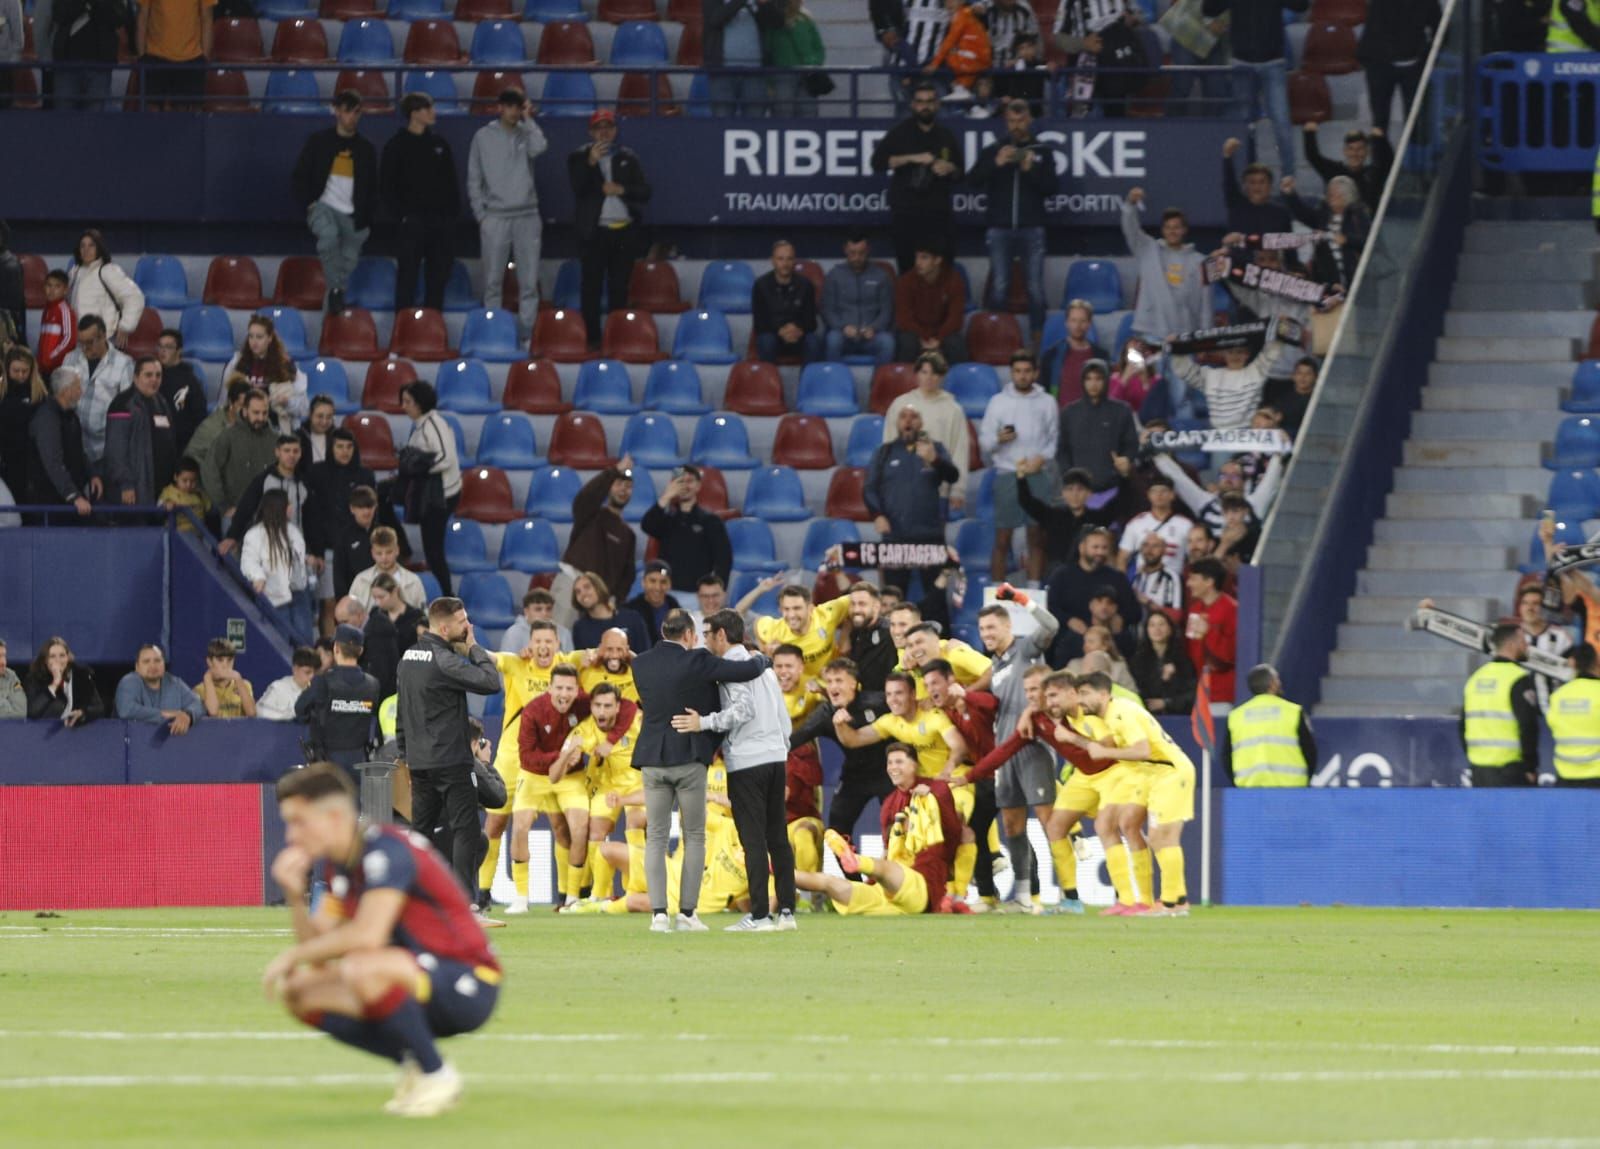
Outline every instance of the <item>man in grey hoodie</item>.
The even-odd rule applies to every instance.
[[[1139,291],[1132,331],[1159,343],[1170,332],[1197,330],[1211,325],[1210,295],[1203,280],[1204,256],[1186,241],[1188,230],[1184,213],[1172,207],[1162,212],[1159,240],[1147,235],[1140,226],[1139,211],[1145,199],[1144,189],[1135,187],[1126,194],[1121,217],[1122,230],[1131,253],[1138,259]],[[1112,352],[1119,356],[1122,349],[1116,347]]]
[[[484,307],[494,309],[500,307],[505,269],[510,255],[518,270],[520,338],[529,339],[537,316],[542,229],[535,178],[535,161],[548,147],[546,138],[534,118],[531,105],[522,89],[508,87],[499,94],[497,120],[478,130],[470,145],[467,179],[468,196],[474,218],[478,221],[485,278]]]

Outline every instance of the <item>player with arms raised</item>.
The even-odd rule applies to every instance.
[[[497,999],[501,968],[451,867],[419,836],[391,827],[359,828],[355,786],[336,765],[317,763],[282,777],[276,790],[288,842],[271,868],[290,908],[297,943],[271,960],[262,978],[268,993],[280,995],[292,1015],[341,1042],[402,1065],[400,1083],[385,1111],[407,1117],[432,1117],[457,1105],[462,1092],[461,1077],[439,1054],[434,1039],[474,1031],[488,1020]],[[318,864],[330,891],[313,917],[306,906],[311,865]]]

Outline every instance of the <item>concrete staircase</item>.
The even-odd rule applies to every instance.
[[[1435,637],[1404,631],[1403,621],[1421,597],[1433,597],[1440,607],[1485,622],[1506,614],[1552,474],[1541,467],[1563,413],[1558,409],[1577,359],[1582,356],[1593,317],[1599,246],[1591,224],[1478,222],[1469,227],[1446,322],[1387,504],[1344,618],[1317,712],[1326,715],[1450,714],[1459,707],[1461,681],[1482,660]]]

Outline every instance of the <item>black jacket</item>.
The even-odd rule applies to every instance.
[[[793,323],[807,333],[815,332],[817,325],[816,297],[814,285],[804,275],[792,274],[788,284],[779,283],[774,272],[770,271],[755,279],[752,291],[752,326],[756,334],[775,334],[782,326]]]
[[[1419,68],[1426,58],[1442,16],[1439,0],[1385,0],[1369,5],[1357,51],[1357,59],[1363,63],[1387,63],[1415,61]]]
[[[9,313],[19,341],[25,345],[28,341],[26,329],[27,314],[24,275],[20,259],[9,250],[0,249],[0,310]]]
[[[934,443],[935,461],[929,465],[900,438],[879,446],[872,459],[863,490],[864,501],[872,514],[885,516],[890,522],[890,537],[897,542],[943,541],[947,516],[940,495],[941,485],[959,481],[960,473],[943,444]]]
[[[182,360],[177,366],[163,369],[161,393],[172,410],[173,425],[180,454],[185,450],[195,431],[208,415],[205,382],[190,363]]]
[[[1288,207],[1273,198],[1260,205],[1251,203],[1245,196],[1232,157],[1224,157],[1222,174],[1224,198],[1227,210],[1227,226],[1230,231],[1237,231],[1248,235],[1292,231],[1292,219]],[[1288,258],[1294,253],[1285,252],[1286,262],[1294,262]]]
[[[1161,713],[1167,715],[1181,715],[1191,712],[1195,701],[1196,673],[1188,653],[1186,641],[1178,634],[1170,640],[1164,657],[1158,654],[1149,642],[1141,642],[1128,666],[1147,705],[1153,700],[1160,699],[1165,703]],[[1173,675],[1167,679],[1164,668],[1169,665],[1173,667]]]
[[[317,675],[296,700],[294,707],[296,720],[311,724],[311,743],[319,752],[365,751],[372,741],[374,720],[380,700],[380,684],[374,676],[356,667],[336,666],[326,673]]]
[[[887,785],[886,766],[887,743],[881,741],[853,749],[843,747],[842,778],[854,778]],[[822,701],[791,734],[791,751],[819,738],[828,738],[838,744],[833,719],[835,708],[829,701]],[[884,696],[880,693],[862,691],[847,708],[854,728],[861,729],[889,712]]]
[[[83,710],[82,724],[105,716],[105,708],[92,672],[88,666],[74,664],[69,667],[68,675],[72,688],[74,709]],[[50,692],[48,675],[39,678],[29,673],[25,682],[29,720],[41,720],[60,719],[66,712],[66,702],[64,694],[58,697]]]
[[[1313,245],[1309,269],[1311,277],[1321,283],[1349,286],[1360,261],[1371,228],[1371,217],[1365,204],[1355,204],[1346,208],[1341,221],[1341,229],[1346,241],[1342,249],[1342,268],[1330,241]],[[1326,230],[1332,215],[1326,200],[1307,200],[1291,193],[1285,199],[1294,218],[1315,230]]]
[[[134,38],[134,6],[113,0],[59,0],[53,5],[51,21],[54,29],[53,53],[56,60],[115,62],[118,57],[118,33],[125,27],[128,31],[130,44]],[[74,27],[84,15],[88,18],[83,27],[74,32]]]
[[[875,37],[881,40],[886,31],[893,31],[903,37],[906,30],[906,20],[902,0],[869,0],[869,19],[872,25]]]
[[[1105,396],[1096,404],[1085,397],[1067,405],[1061,412],[1057,456],[1062,474],[1075,467],[1089,471],[1096,492],[1119,484],[1119,476],[1112,458],[1114,454],[1132,459],[1138,452],[1139,445],[1137,420],[1128,404]]]
[[[395,693],[398,667],[402,648],[395,623],[381,611],[371,610],[363,627],[364,641],[361,667],[379,682],[380,698],[386,698]]]
[[[751,682],[772,664],[761,654],[740,662],[719,658],[701,646],[689,651],[675,641],[663,641],[633,660],[633,677],[644,715],[633,758],[635,768],[679,765],[694,762],[709,765],[717,750],[721,736],[713,732],[679,733],[672,728],[670,719],[690,708],[705,716],[721,708],[717,682]]]
[[[1056,152],[1052,146],[1032,137],[1023,145],[1017,146],[1008,134],[992,143],[979,154],[968,177],[969,184],[987,193],[985,221],[987,227],[1007,229],[1042,227],[1047,223],[1046,200],[1057,192],[1059,180],[1056,167]],[[1028,172],[1023,172],[1016,161],[1003,166],[996,164],[998,152],[1005,146],[1014,146],[1034,153],[1035,158]]]
[[[953,190],[963,177],[962,152],[958,139],[948,127],[937,122],[924,131],[913,117],[907,118],[894,125],[881,139],[873,152],[872,169],[879,173],[889,172],[889,160],[895,156],[929,152],[954,164],[956,170],[946,177],[936,176],[929,165],[907,164],[895,169],[890,177],[889,204],[891,212],[927,217],[946,218],[953,213]]]
[[[1141,619],[1142,609],[1126,575],[1109,563],[1091,571],[1085,571],[1080,562],[1075,559],[1060,568],[1050,579],[1047,586],[1047,610],[1063,623],[1055,644],[1050,664],[1059,668],[1082,654],[1082,636],[1065,624],[1072,619],[1088,622],[1090,618],[1090,601],[1098,593],[1108,591],[1116,598],[1119,613],[1127,628],[1133,628]]]
[[[440,636],[429,631],[402,658],[397,677],[397,750],[412,772],[453,767],[470,768],[473,761],[466,694],[493,695],[501,691],[501,679],[492,655],[476,643],[463,656]]]
[[[1209,20],[1231,12],[1230,37],[1233,59],[1240,62],[1261,63],[1284,59],[1283,10],[1306,12],[1310,6],[1310,0],[1204,0],[1203,15]]]
[[[331,457],[302,469],[318,512],[321,527],[326,533],[327,545],[333,545],[342,535],[345,528],[354,525],[349,509],[349,496],[355,487],[364,485],[375,488],[376,480],[372,470],[361,465],[358,454],[349,466],[340,466]],[[305,456],[305,437],[302,433],[303,459]]]
[[[352,520],[332,534],[334,592],[336,599],[347,595],[355,577],[373,565],[370,544],[370,532],[362,528]]]
[[[178,456],[170,409],[159,392],[148,399],[131,385],[111,401],[107,409],[106,448],[102,463],[106,501],[117,501],[124,490],[134,490],[137,504],[150,506],[173,478]]]
[[[1363,205],[1370,211],[1374,211],[1381,199],[1383,188],[1394,159],[1393,147],[1386,136],[1377,132],[1366,135],[1370,157],[1361,169],[1352,169],[1340,160],[1334,160],[1322,155],[1316,132],[1306,132],[1305,137],[1305,153],[1307,162],[1326,183],[1339,175],[1346,176],[1355,181],[1360,192]]]
[[[227,537],[241,544],[245,534],[254,523],[262,495],[269,489],[283,489],[291,506],[291,520],[297,522],[303,534],[308,556],[321,557],[329,542],[318,504],[308,483],[297,474],[285,478],[280,475],[275,462],[256,475],[245,488],[239,499]]]
[[[458,217],[461,208],[458,177],[449,143],[443,136],[431,131],[415,134],[402,127],[384,147],[381,164],[381,196],[390,215],[401,220],[451,221]]]
[[[86,497],[92,472],[85,451],[82,427],[76,410],[64,410],[52,398],[38,406],[29,424],[28,433],[32,442],[33,460],[29,471],[31,494],[13,493],[20,498],[27,498],[38,504],[69,502],[80,495]]]
[[[658,556],[672,567],[673,589],[694,592],[702,576],[715,573],[727,585],[730,580],[732,561],[731,545],[726,527],[720,517],[697,504],[685,513],[675,504],[668,510],[655,503],[645,514],[641,524],[645,532],[659,541]]]
[[[589,164],[589,146],[585,145],[568,154],[567,167],[575,202],[575,232],[580,243],[595,235],[605,197],[602,187],[605,182],[600,164]],[[643,221],[643,207],[651,198],[652,190],[637,154],[621,144],[612,146],[612,180],[624,188],[622,199],[630,214],[633,226],[637,227]]]
[[[887,675],[893,670],[898,656],[887,621],[882,619],[876,625],[860,629],[851,626],[847,631],[849,645],[849,658],[856,664],[858,681],[863,692],[882,693]]]
[[[1090,526],[1109,527],[1114,520],[1110,503],[1100,509],[1091,508],[1086,504],[1081,513],[1076,513],[1066,506],[1045,503],[1034,494],[1027,482],[1019,481],[1017,485],[1017,497],[1020,508],[1044,529],[1047,575],[1062,564],[1073,561],[1077,553],[1078,537],[1081,531]]]
[[[353,208],[352,223],[357,230],[369,228],[376,212],[378,200],[378,157],[374,145],[359,133],[349,138],[340,135],[334,127],[313,134],[305,141],[293,171],[293,188],[297,202],[306,209],[318,201],[324,192],[331,167],[342,151],[349,150],[354,165]]]

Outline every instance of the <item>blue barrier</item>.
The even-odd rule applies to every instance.
[[[105,720],[70,729],[58,722],[0,722],[0,785],[118,785],[127,783],[126,722]]]
[[[166,726],[109,719],[70,730],[57,721],[30,722],[0,721],[0,786],[41,785],[272,783],[287,769],[305,760],[299,744],[307,729],[301,725],[254,719],[202,719],[181,737],[171,735]]]
[[[167,535],[162,527],[73,528],[59,527],[22,527],[5,531],[0,554],[0,633],[7,637],[11,662],[21,665],[51,635],[63,634],[80,662],[130,662],[139,643],[167,641],[166,597],[163,586]]]
[[[1500,171],[1587,172],[1593,170],[1600,134],[1597,124],[1597,107],[1600,103],[1600,54],[1581,53],[1537,54],[1496,53],[1483,57],[1478,66],[1479,162],[1487,169]]]

